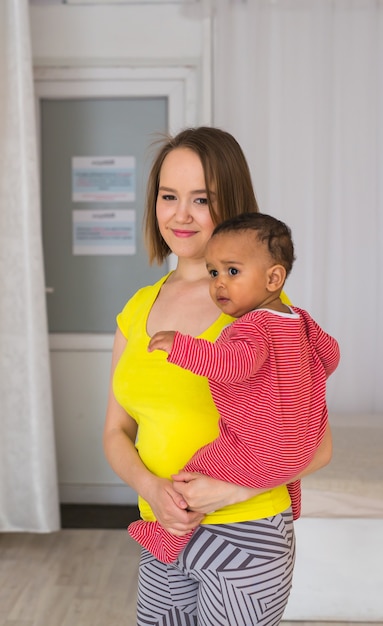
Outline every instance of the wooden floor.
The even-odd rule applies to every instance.
[[[0,534],[0,626],[135,626],[135,600],[139,547],[134,541],[129,539],[125,530],[70,529],[50,534]]]
[[[139,547],[127,534],[126,530],[65,529],[53,534],[0,533],[0,626],[135,626],[135,601]],[[315,626],[315,622],[297,623],[283,622],[284,626],[309,624]],[[325,626],[334,626],[333,622],[326,622]]]

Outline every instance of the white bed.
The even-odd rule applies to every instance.
[[[330,415],[330,422],[333,430],[334,448],[333,459],[329,466],[319,472],[304,479],[302,486],[302,518],[296,522],[297,548],[297,558],[293,588],[284,619],[289,620],[355,621],[372,622],[383,621],[383,415]]]

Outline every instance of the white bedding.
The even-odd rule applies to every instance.
[[[302,517],[317,517],[335,518],[339,517],[356,518],[383,518],[383,415],[356,415],[330,415],[330,420],[333,436],[333,458],[330,464],[318,472],[303,479],[302,484]]]
[[[291,596],[283,619],[292,621],[355,622],[383,622],[383,434],[383,415],[330,415],[330,421],[333,433],[334,445],[333,459],[327,467],[302,480],[302,516],[295,524],[297,540],[297,558]]]

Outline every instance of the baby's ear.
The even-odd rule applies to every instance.
[[[281,265],[275,265],[268,269],[268,274],[267,289],[272,292],[274,292],[282,288],[286,279],[286,269]]]

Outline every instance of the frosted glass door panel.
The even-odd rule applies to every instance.
[[[142,226],[146,182],[153,153],[149,146],[168,130],[168,103],[166,97],[131,97],[127,98],[51,99],[41,100],[42,201],[43,235],[49,328],[50,333],[113,333],[115,329],[115,317],[129,297],[140,287],[155,282],[166,271],[165,267],[149,266],[142,236]],[[109,223],[117,232],[120,223],[116,212],[131,224],[130,235],[135,252],[106,254],[91,239],[87,253],[81,253],[81,237],[86,241],[88,232],[94,237],[95,228],[79,230],[76,219],[82,221],[95,216],[95,211],[100,212],[100,217],[112,216],[115,222]],[[112,177],[104,176],[106,187],[102,188],[101,179],[92,171],[86,171],[84,177],[73,175],[83,171],[77,167],[86,159],[112,157],[130,168],[129,184],[122,175],[123,187],[120,197],[116,181],[120,172]],[[104,236],[105,230],[100,229],[100,247],[105,244]],[[80,195],[83,188],[95,192]],[[95,181],[97,189],[90,187],[90,180]],[[128,220],[135,216],[135,225]]]

